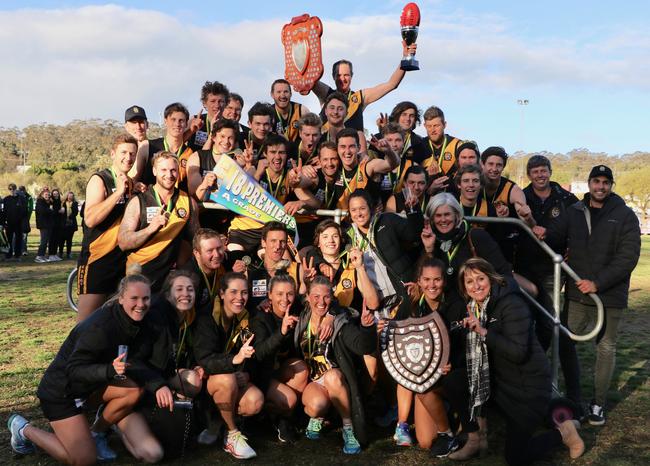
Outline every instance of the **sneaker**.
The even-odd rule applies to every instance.
[[[354,434],[353,427],[350,425],[344,425],[342,429],[342,435],[344,443],[343,450],[344,454],[357,454],[361,452],[361,447]]]
[[[48,258],[47,260],[44,256],[36,256],[34,260],[34,262],[39,263],[44,263],[48,262]]]
[[[305,432],[306,437],[311,440],[316,440],[320,439],[320,434],[322,429],[323,423],[323,418],[310,418],[307,428]]]
[[[97,461],[101,462],[108,461],[112,461],[116,459],[117,455],[108,445],[107,436],[107,432],[95,432],[93,431],[91,432],[96,444]]]
[[[587,417],[589,424],[596,426],[601,426],[605,424],[604,408],[592,401],[589,407],[589,413]]]
[[[294,428],[290,421],[284,418],[280,418],[276,426],[278,440],[282,443],[292,443],[297,440],[297,436]]]
[[[28,252],[27,251],[23,251],[22,254],[23,256],[27,256],[28,254]]]
[[[378,416],[374,418],[374,422],[380,427],[388,428],[390,425],[397,420],[397,405],[388,408],[386,412],[382,416]]]
[[[410,435],[408,423],[399,423],[396,425],[395,432],[393,438],[397,446],[401,446],[410,447],[413,445],[413,441]]]
[[[8,418],[7,426],[11,434],[11,446],[14,452],[21,455],[31,454],[35,452],[35,448],[31,441],[26,438],[23,434],[23,430],[29,423],[25,418],[18,414],[13,414]]]
[[[197,438],[197,442],[202,445],[212,445],[217,441],[219,437],[218,433],[212,431],[206,428],[199,434]]]
[[[459,445],[457,440],[449,431],[444,433],[439,433],[435,441],[430,450],[430,455],[438,458],[442,458],[446,457],[451,453],[458,449]]]
[[[249,459],[257,456],[256,452],[248,445],[246,437],[238,430],[233,432],[229,432],[224,441],[224,451],[230,454],[237,459]]]
[[[49,262],[55,262],[62,261],[62,258],[57,255],[52,255],[46,260]]]

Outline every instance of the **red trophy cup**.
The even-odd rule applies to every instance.
[[[401,31],[401,35],[407,46],[409,46],[415,43],[418,35],[420,20],[420,11],[418,7],[415,3],[408,3],[404,8],[400,19]],[[410,71],[419,70],[419,64],[412,54],[407,54],[407,56],[403,57],[400,68],[405,71]]]

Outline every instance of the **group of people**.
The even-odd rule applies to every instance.
[[[248,127],[240,123],[244,100],[219,82],[206,82],[201,91],[202,110],[192,117],[185,106],[175,102],[165,108],[165,136],[148,140],[146,110],[134,105],[125,111],[125,134],[117,137],[110,149],[112,165],[90,177],[85,196],[82,248],[78,263],[79,320],[42,378],[37,395],[53,433],[38,429],[17,413],[9,419],[12,447],[19,453],[32,453],[35,445],[61,462],[83,465],[116,457],[105,439],[112,426],[135,458],[155,463],[166,453],[137,408],[148,391],[159,408],[173,410],[179,400],[203,400],[200,444],[222,440],[224,450],[238,459],[255,457],[254,442],[241,432],[241,418],[266,415],[281,442],[293,442],[299,429],[309,440],[318,440],[331,422],[340,422],[344,454],[358,454],[371,439],[367,422],[372,416],[368,400],[381,401],[377,417],[395,422],[394,441],[400,446],[420,445],[436,456],[465,461],[488,451],[488,407],[496,407],[506,419],[505,459],[510,464],[529,464],[564,443],[573,459],[581,455],[585,447],[573,419],[540,433],[551,397],[547,323],[524,298],[521,287],[548,307],[553,263],[534,242],[510,225],[471,223],[464,217],[518,217],[563,255],[583,279],[566,285],[568,325],[578,333],[594,318],[588,293],[598,293],[606,308],[605,325],[597,340],[596,391],[586,419],[602,426],[607,390],[612,378],[618,324],[627,301],[630,276],[640,254],[640,235],[637,217],[613,191],[613,174],[607,166],[594,166],[589,175],[589,193],[580,201],[551,180],[551,163],[544,155],[529,158],[527,169],[531,183],[524,190],[502,175],[509,156],[501,146],[480,150],[475,142],[449,136],[443,111],[432,105],[422,115],[417,105],[405,100],[377,119],[379,132],[370,138],[364,132],[363,109],[397,87],[405,74],[398,68],[386,83],[356,91],[351,90],[352,64],[342,59],[332,67],[336,90],[319,81],[313,89],[323,106],[320,116],[291,100],[290,83],[278,78],[271,86],[272,104],[257,102],[248,111]],[[394,382],[384,369],[377,339],[392,321],[438,313],[450,331],[450,357],[440,380],[429,390],[420,394]],[[261,222],[209,206],[210,196],[222,183],[213,169],[222,157],[230,157],[296,218],[298,237],[281,222]],[[573,343],[563,341],[563,365],[569,395],[580,405],[579,366]],[[348,212],[342,224],[313,215],[315,208]],[[98,409],[92,426],[83,411]],[[426,136],[414,133],[423,118]]]
[[[40,233],[40,241],[35,259],[36,263],[55,262],[72,258],[72,247],[73,237],[78,228],[79,204],[71,190],[63,199],[59,189],[46,187],[42,188],[35,202],[23,185],[18,188],[12,182],[8,187],[9,195],[4,198],[0,207],[0,224],[3,228],[7,245],[6,260],[15,261],[21,261],[21,257],[27,255],[27,237],[31,230],[30,219],[35,211],[36,226]]]
[[[24,186],[17,187],[14,183],[9,183],[8,188],[9,194],[3,198],[0,198],[0,245],[5,253],[5,260],[16,261],[20,261],[22,256],[27,255],[27,236],[31,229],[30,224],[30,219],[34,206],[33,199]]]

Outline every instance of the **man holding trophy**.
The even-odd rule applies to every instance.
[[[334,63],[332,69],[332,76],[335,82],[336,90],[319,80],[316,82],[312,90],[323,106],[328,95],[336,91],[348,96],[348,108],[344,126],[364,131],[363,114],[364,109],[398,87],[404,77],[406,71],[419,70],[418,63],[414,58],[417,47],[415,41],[417,37],[420,18],[420,13],[416,3],[408,3],[402,12],[401,23],[403,54],[403,60],[387,81],[376,86],[355,91],[351,91],[351,82],[353,74],[353,64],[347,60],[340,60]]]

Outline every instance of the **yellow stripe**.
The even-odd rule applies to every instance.
[[[127,267],[137,262],[142,265],[147,263],[158,257],[161,252],[177,237],[190,219],[190,203],[189,198],[185,192],[180,191],[175,207],[171,214],[167,225],[161,229],[146,243],[138,249],[127,256]],[[185,214],[183,218],[178,216],[179,209],[185,209]]]

